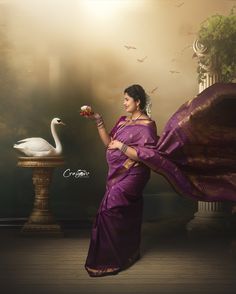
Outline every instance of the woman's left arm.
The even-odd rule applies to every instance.
[[[109,143],[108,148],[109,149],[118,149],[120,150],[127,156],[131,159],[136,161],[140,161],[137,155],[137,151],[133,148],[117,140],[113,140]]]

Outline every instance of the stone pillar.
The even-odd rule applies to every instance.
[[[231,214],[232,206],[231,202],[226,201],[224,202],[210,202],[198,201],[198,211],[194,214],[194,218],[187,224],[187,229],[189,233],[195,234],[200,235],[198,234],[210,236],[215,235],[229,235],[231,232]]]
[[[53,172],[54,168],[64,165],[64,159],[61,157],[19,157],[17,166],[27,168],[33,168],[33,183],[35,187],[35,197],[34,202],[33,209],[27,221],[24,225],[22,229],[21,233],[25,235],[29,235],[33,234],[40,235],[44,234],[49,235],[63,235],[60,226],[57,224],[49,206],[49,189],[52,179]]]
[[[208,235],[227,234],[231,233],[231,226],[232,206],[232,202],[228,201],[210,202],[202,201],[198,201],[198,211],[194,214],[194,218],[187,224],[187,231],[190,233],[204,234]],[[200,67],[201,65],[207,71],[204,75],[204,79],[199,85],[199,93],[203,91],[203,90],[217,82],[220,82],[220,77],[217,73],[212,71],[211,66],[206,67],[200,63]],[[196,40],[193,45],[193,49],[195,52],[198,58],[202,57],[206,52],[207,48],[206,48]]]

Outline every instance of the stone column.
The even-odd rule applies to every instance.
[[[230,234],[231,230],[232,202],[228,201],[210,202],[202,201],[198,201],[198,211],[194,214],[194,218],[187,224],[187,231],[192,234],[204,234],[209,235]],[[199,60],[200,65],[206,70],[203,81],[199,85],[199,93],[203,91],[203,90],[217,82],[220,82],[220,77],[217,72],[212,71],[212,64],[207,67],[200,63]],[[206,48],[196,40],[193,45],[193,49],[199,59],[208,53]]]
[[[34,234],[59,235],[63,235],[60,226],[57,224],[49,206],[49,189],[52,179],[53,172],[54,168],[64,165],[64,159],[61,157],[19,157],[17,166],[27,168],[33,168],[33,183],[35,187],[35,197],[34,202],[33,209],[27,221],[24,225],[22,229],[21,233],[25,235]]]

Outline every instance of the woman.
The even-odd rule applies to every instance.
[[[88,117],[96,121],[100,137],[107,148],[106,155],[109,168],[106,186],[106,191],[97,213],[92,229],[90,245],[85,267],[90,276],[94,277],[115,274],[133,264],[140,256],[140,239],[143,203],[142,192],[150,177],[150,170],[164,175],[179,193],[198,200],[214,201],[218,200],[236,200],[236,127],[234,117],[236,103],[230,98],[236,98],[236,84],[215,84],[204,91],[196,97],[182,105],[167,123],[161,137],[158,136],[155,122],[146,113],[147,96],[143,88],[139,85],[133,85],[124,90],[124,104],[126,111],[130,113],[129,117],[121,116],[109,134],[106,130],[101,115],[95,114]],[[222,111],[228,114],[225,119],[219,119]]]
[[[142,192],[150,177],[150,168],[139,161],[135,147],[139,145],[144,145],[149,138],[146,139],[142,137],[140,132],[145,128],[152,129],[153,133],[153,139],[157,141],[156,126],[154,121],[150,119],[145,112],[146,100],[146,94],[143,88],[139,85],[134,85],[124,90],[124,106],[127,112],[131,114],[130,117],[121,116],[114,127],[108,135],[100,115],[94,114],[91,118],[96,120],[97,125],[100,136],[103,142],[107,147],[107,151],[106,156],[109,167],[105,194],[99,209],[93,226],[89,251],[85,267],[90,276],[101,276],[109,274],[116,274],[122,269],[126,268],[139,258],[140,235],[142,218],[142,209],[143,205]]]

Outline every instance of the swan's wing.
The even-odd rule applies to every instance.
[[[31,151],[47,151],[55,148],[52,145],[42,138],[28,138],[20,141],[24,141],[16,146],[19,146],[16,148],[21,149],[27,149]]]
[[[20,143],[26,142],[32,140],[33,138],[33,140],[37,139],[41,139],[43,138],[37,137],[30,137],[32,138],[27,138],[17,141],[17,144]],[[43,140],[44,140],[45,139],[43,139]]]

